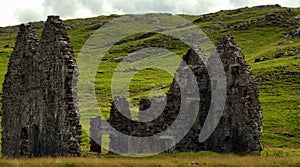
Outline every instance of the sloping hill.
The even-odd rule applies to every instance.
[[[197,16],[179,15],[189,20],[200,27],[213,42],[223,34],[229,34],[233,36],[240,47],[258,80],[260,92],[260,99],[263,111],[264,130],[262,138],[263,144],[268,148],[289,148],[300,149],[300,35],[299,31],[300,23],[300,8],[286,8],[275,5],[269,6],[262,6],[223,11]],[[103,112],[108,116],[111,98],[110,89],[112,75],[114,69],[122,59],[131,52],[139,48],[147,47],[151,46],[156,47],[163,47],[183,56],[188,48],[179,41],[160,34],[145,34],[137,34],[125,39],[117,45],[113,46],[100,64],[96,78],[96,83],[95,87],[99,104]],[[160,87],[167,91],[174,76],[157,69],[145,69],[135,75],[130,85],[130,94],[133,104],[131,108],[135,117],[138,109],[138,101],[143,97],[147,97],[152,89]],[[111,20],[120,16],[116,15],[102,16],[93,18],[68,20],[64,21],[76,55],[79,53],[81,48],[85,42],[95,30]],[[7,66],[9,57],[13,49],[15,40],[18,30],[18,26],[0,28],[0,82],[2,85]],[[40,35],[43,26],[43,22],[36,22],[32,24]],[[83,114],[82,119],[88,119],[88,114]]]

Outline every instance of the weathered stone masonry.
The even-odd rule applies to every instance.
[[[207,150],[219,152],[231,152],[244,153],[259,154],[262,149],[260,138],[262,131],[262,113],[258,97],[258,87],[255,78],[240,49],[234,41],[232,37],[228,36],[224,36],[218,40],[216,49],[223,64],[227,82],[227,94],[225,106],[222,117],[217,127],[213,133],[205,142],[201,143],[198,142],[199,134],[207,115],[211,98],[211,89],[214,89],[214,85],[210,85],[210,79],[205,68],[198,58],[198,63],[192,60],[197,60],[195,57],[199,57],[198,55],[191,51],[184,58],[188,65],[189,64],[191,69],[198,69],[193,71],[197,77],[201,99],[198,117],[193,127],[189,133],[181,142],[176,145],[175,150],[182,151],[192,151]],[[214,65],[214,59],[208,59],[210,65]]]
[[[14,51],[10,58],[7,72],[3,86],[3,92],[2,109],[3,113],[2,124],[2,155],[5,157],[27,157],[50,156],[57,156],[61,155],[68,156],[80,156],[81,126],[79,123],[79,113],[77,105],[77,91],[78,69],[72,48],[64,26],[58,16],[49,16],[44,28],[40,42],[38,42],[37,34],[31,25],[21,25]]]
[[[207,68],[202,61],[199,56],[194,50],[190,49],[183,58],[186,63],[182,63],[176,72],[180,78],[186,78],[184,69],[188,67],[192,70],[197,79],[200,97],[199,111],[195,122],[191,129],[185,137],[171,149],[166,152],[184,152],[206,150],[221,152],[229,152],[259,154],[262,149],[260,138],[262,131],[262,113],[258,97],[258,90],[254,75],[245,61],[244,56],[234,41],[232,37],[228,36],[224,36],[218,40],[216,49],[223,64],[227,82],[227,94],[225,106],[221,119],[217,127],[210,137],[206,141],[199,143],[198,138],[208,113],[211,101],[211,90],[215,89],[214,78],[210,78],[208,74]],[[170,89],[166,95],[166,105],[159,117],[148,123],[135,123],[139,127],[133,126],[134,122],[131,123],[120,114],[115,114],[119,112],[113,105],[109,122],[120,131],[126,134],[137,136],[151,136],[164,130],[174,121],[181,107],[181,91],[178,84],[174,79]],[[140,106],[139,119],[155,113],[156,111],[147,111],[152,113],[145,113],[144,111],[151,106],[159,104],[151,99],[141,99]],[[156,148],[155,143],[148,143],[142,140],[132,141],[134,150],[138,152],[142,150],[149,150],[153,149],[154,153]],[[101,124],[90,133],[101,133]],[[214,65],[214,58],[208,58],[209,65]],[[186,114],[185,120],[189,122],[190,116]],[[184,125],[180,125],[177,127],[179,131]],[[129,110],[129,107],[124,106],[122,109]],[[110,142],[117,142],[116,139]],[[188,91],[185,87],[183,91]],[[126,141],[123,145],[126,147]],[[158,102],[163,104],[165,102]],[[166,143],[173,141],[166,141]]]

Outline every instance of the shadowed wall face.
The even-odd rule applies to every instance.
[[[4,157],[23,157],[54,156],[65,155],[76,156],[80,156],[81,128],[79,121],[79,113],[77,105],[77,89],[78,71],[76,62],[72,48],[64,26],[58,16],[49,16],[44,28],[40,42],[38,42],[37,35],[32,26],[28,25],[21,25],[17,39],[16,46],[10,58],[7,72],[3,86],[3,114],[2,125],[3,129],[2,136],[2,153]]]

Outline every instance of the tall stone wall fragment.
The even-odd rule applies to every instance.
[[[194,151],[207,150],[219,152],[234,152],[241,153],[260,154],[262,147],[260,140],[260,136],[262,132],[262,114],[258,97],[258,89],[255,77],[247,64],[241,51],[234,41],[232,37],[228,36],[224,36],[217,41],[217,51],[223,64],[227,82],[227,94],[225,108],[223,112],[223,115],[217,127],[210,137],[204,142],[200,143],[198,140],[200,133],[209,110],[211,99],[211,90],[215,88],[211,83],[206,68],[197,54],[191,50],[184,56],[184,60],[190,67],[197,78],[199,88],[200,100],[201,98],[198,116],[193,127],[187,135],[176,145],[174,150],[181,151]],[[208,59],[208,67],[215,64],[213,56]],[[177,90],[172,87],[176,84],[172,84],[170,90],[173,92]]]
[[[198,142],[199,138],[199,135],[201,131],[201,127],[202,127],[209,110],[211,99],[211,90],[210,79],[204,61],[206,60],[203,55],[198,55],[201,54],[201,50],[196,51],[191,48],[183,57],[183,61],[186,63],[182,63],[180,68],[178,68],[176,72],[179,76],[180,79],[185,78],[183,68],[190,68],[197,80],[199,92],[200,100],[198,112],[197,117],[191,129],[183,138],[173,149],[173,151],[187,152],[192,151],[197,151],[204,150],[203,145]],[[169,92],[172,92],[179,103],[175,104],[178,105],[176,108],[181,108],[180,104],[181,100],[185,100],[181,95],[181,91],[186,91],[185,88],[180,89],[178,85],[174,79]],[[171,114],[175,111],[169,110],[168,113]],[[187,120],[190,118],[187,114]],[[173,104],[166,104],[169,105],[175,105]],[[202,56],[202,59],[199,57]]]
[[[42,40],[38,43],[36,33],[30,25],[21,25],[17,40],[15,49],[10,59],[8,68],[3,87],[3,104],[2,108],[3,112],[2,125],[3,129],[2,134],[2,152],[4,157],[27,157],[50,156],[80,156],[81,126],[79,123],[79,111],[77,105],[77,91],[78,69],[72,48],[64,26],[58,16],[49,16],[42,34]]]
[[[218,126],[214,132],[204,144],[204,149],[221,152],[239,152],[255,154],[260,154],[262,147],[260,139],[262,131],[262,112],[260,107],[258,87],[256,82],[255,77],[241,52],[241,49],[237,46],[232,37],[228,36],[224,36],[217,41],[217,50],[225,70],[227,82],[227,97],[223,116]]]
[[[250,68],[245,61],[244,56],[241,52],[239,47],[235,43],[232,37],[228,36],[224,36],[218,40],[217,46],[217,50],[224,67],[227,83],[227,94],[225,107],[222,117],[217,127],[210,137],[204,142],[199,142],[199,135],[208,114],[211,102],[211,92],[214,87],[214,78],[210,78],[207,69],[210,65],[215,65],[213,56],[207,60],[208,67],[207,68],[200,57],[201,51],[194,51],[191,48],[183,58],[184,63],[182,63],[175,73],[181,80],[186,78],[184,68],[190,68],[197,80],[198,84],[200,99],[200,104],[197,117],[195,123],[185,137],[171,149],[167,152],[176,152],[180,151],[184,152],[206,150],[221,152],[234,152],[241,153],[260,154],[262,147],[260,140],[260,136],[262,132],[262,114],[258,97],[258,88],[253,74]],[[178,83],[174,80],[166,96],[167,103],[163,112],[165,125],[170,125],[178,113],[181,107],[181,103],[184,98],[181,98],[181,92],[188,92],[187,88],[180,89]],[[148,102],[144,100],[140,106],[149,106]],[[162,126],[155,123],[150,125],[159,129]],[[183,125],[178,125],[177,130],[181,130]],[[190,120],[188,115],[186,121]],[[141,131],[141,134],[146,133]]]
[[[38,142],[36,135],[40,120],[38,112],[37,114],[31,102],[35,97],[35,86],[30,84],[37,78],[29,74],[34,72],[32,65],[37,65],[32,62],[36,59],[38,47],[38,39],[35,30],[29,25],[21,24],[14,50],[10,58],[7,71],[3,85],[2,112],[3,110],[2,123],[2,152],[3,156],[12,157],[17,157],[37,154],[38,153],[32,150],[38,146],[33,144],[34,141]]]

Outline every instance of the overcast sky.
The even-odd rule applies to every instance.
[[[182,13],[189,14],[193,14],[197,15],[207,13],[216,12],[220,10],[232,9],[241,7],[268,4],[279,4],[286,7],[300,7],[300,0],[1,0],[0,11],[0,26],[14,25],[34,21],[46,20],[47,15],[60,15],[62,19],[79,18],[91,17],[100,15],[136,13],[147,13],[152,12],[180,14]]]

